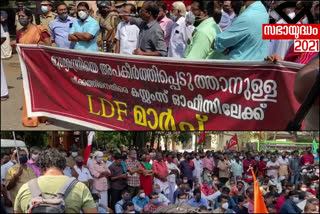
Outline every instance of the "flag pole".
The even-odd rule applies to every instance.
[[[14,140],[14,142],[16,150],[17,159],[20,166],[20,161],[19,157],[17,144],[16,139],[15,133],[16,132],[12,131]]]

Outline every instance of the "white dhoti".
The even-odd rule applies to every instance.
[[[94,190],[93,188],[92,193],[99,193],[100,195],[99,204],[103,204],[104,206],[108,207],[108,192],[106,191],[99,191],[95,189]]]
[[[5,75],[3,67],[2,59],[1,61],[1,97],[9,96],[8,95],[8,88]]]
[[[10,36],[8,32],[5,32],[3,36],[2,34],[1,37],[5,37],[6,39],[4,43],[2,44],[1,45],[1,58],[3,59],[10,58],[12,54],[12,48],[10,44]]]
[[[158,184],[160,187],[160,191],[162,191],[165,195],[169,195],[170,192],[169,185],[168,181],[164,182],[156,178],[154,178],[154,184]]]

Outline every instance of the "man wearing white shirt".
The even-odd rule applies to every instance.
[[[89,188],[89,183],[91,183],[93,179],[88,168],[84,167],[83,164],[83,160],[82,156],[79,156],[75,158],[76,164],[74,165],[74,169],[78,175],[77,178],[79,181],[85,183]]]
[[[202,177],[203,167],[203,163],[201,159],[200,160],[200,155],[197,153],[195,158],[193,160],[194,164],[193,177],[197,177],[198,178],[198,182],[201,186],[202,184]]]
[[[275,53],[279,55],[283,59],[284,59],[290,47],[293,45],[294,41],[295,40],[271,40],[270,43],[269,51],[269,55],[271,55]],[[291,20],[292,19],[296,16],[295,15],[294,9],[286,9],[285,11],[288,16]],[[280,19],[276,24],[287,24],[285,20],[284,19]]]
[[[8,90],[7,81],[6,83],[5,72],[4,74],[2,59],[1,60],[1,101],[6,101],[8,98],[8,94],[9,94]],[[0,23],[1,31],[1,46],[8,38],[6,36],[6,35],[1,24]]]
[[[140,29],[135,25],[131,25],[129,21],[129,17],[127,16],[122,16],[122,17],[124,21],[120,22],[118,26],[117,27],[117,33],[115,38],[117,39],[115,53],[125,54],[132,55],[134,50],[137,49],[137,45]],[[123,8],[124,12],[124,13],[131,14],[136,14],[136,9],[134,5],[130,4],[125,4]]]
[[[232,174],[235,179],[238,177],[242,177],[243,175],[243,165],[238,156],[236,156],[235,155],[234,160],[231,161],[231,170]]]
[[[235,12],[233,10],[231,3],[231,1],[224,1],[223,4],[223,6],[221,20],[219,23],[219,26],[223,32],[224,31],[227,30],[231,25],[233,21],[235,18]]]
[[[158,193],[158,197],[159,203],[164,203],[162,204],[168,205],[170,202],[168,198],[163,194],[162,195],[161,190],[159,184],[154,184],[153,187],[153,191],[157,193]]]
[[[173,161],[172,155],[168,155],[167,159],[167,163],[166,164],[168,168],[169,172],[169,176],[168,174],[167,178],[169,185],[169,193],[168,198],[173,205],[174,201],[174,194],[176,187],[176,177],[179,173],[180,175],[180,170]]]
[[[168,52],[168,57],[184,58],[184,53],[188,40],[187,27],[185,21],[186,9],[185,5],[181,2],[175,2],[172,4],[171,15],[172,18],[175,22],[173,26],[169,43]]]
[[[278,179],[278,177],[280,165],[278,161],[276,160],[276,156],[274,155],[271,156],[271,161],[267,162],[267,174],[269,177],[273,176],[277,181]]]

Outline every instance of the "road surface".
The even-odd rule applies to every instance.
[[[9,99],[6,101],[1,101],[1,130],[25,130],[30,131],[35,130],[33,131],[42,130],[90,130],[89,128],[53,119],[49,119],[51,125],[40,124],[37,128],[32,128],[24,127],[21,122],[23,94],[22,80],[19,78],[21,74],[20,69],[20,65],[19,60],[17,54],[13,54],[12,58],[6,60],[2,60],[7,81],[9,90]]]

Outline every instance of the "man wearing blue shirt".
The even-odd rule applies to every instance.
[[[247,7],[243,13],[238,17],[234,21],[230,27],[225,31],[217,35],[213,46],[216,51],[226,54],[225,59],[234,60],[264,60],[265,56],[268,55],[269,45],[269,41],[262,39],[262,24],[268,24],[269,20],[269,16],[265,7],[260,1],[245,1],[245,6]]]
[[[89,16],[89,5],[85,2],[80,2],[77,7],[78,14],[77,12],[78,19],[74,22],[74,23],[69,34],[69,40],[73,42],[76,42],[74,49],[77,50],[94,51],[98,51],[98,46],[96,40],[96,38],[99,32],[100,28],[99,24],[96,20]]]
[[[68,15],[68,11],[67,6],[65,3],[62,2],[57,4],[56,8],[57,12],[58,15],[56,19],[50,22],[49,27],[52,40],[53,43],[56,43],[56,46],[60,48],[72,49],[74,47],[74,43],[68,40],[68,36],[73,24],[76,20]]]
[[[134,197],[132,201],[134,204],[135,209],[137,212],[141,212],[145,206],[149,203],[149,199],[147,195],[146,197],[144,190],[143,189],[139,189],[138,194],[138,195]]]
[[[194,198],[190,199],[188,202],[189,205],[193,207],[205,207],[207,209],[209,208],[208,203],[206,199],[201,198],[201,190],[199,189],[195,189],[193,193],[194,194]]]

